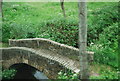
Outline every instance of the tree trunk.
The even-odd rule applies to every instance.
[[[79,0],[78,4],[79,10],[79,20],[80,18],[79,25],[79,52],[80,66],[80,79],[89,79],[88,63],[88,58],[87,60],[88,54],[86,53],[87,41],[87,7],[85,6],[87,6],[85,1],[83,0],[84,1]]]
[[[60,0],[61,7],[63,14],[64,17],[66,17],[64,6],[64,0]]]

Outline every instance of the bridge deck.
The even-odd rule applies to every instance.
[[[65,66],[65,68],[72,70],[74,72],[78,73],[80,71],[79,66],[80,68],[79,63],[79,61],[73,60],[67,57],[61,55],[55,52],[43,49],[41,49],[35,48],[37,49],[23,47],[11,47],[9,48],[5,48],[8,49],[12,49],[10,48],[16,49],[20,49],[29,51],[34,52],[34,53],[39,55],[40,56],[47,58],[50,60],[52,60],[56,61],[60,64],[64,66]],[[51,61],[51,63],[52,63],[52,62]]]
[[[35,54],[39,54],[39,55],[47,58],[53,60],[57,61],[61,64],[65,66],[67,68],[77,73],[77,72],[81,71],[79,69],[79,62],[74,60],[69,59],[69,58],[56,53],[52,51],[50,51],[43,49],[35,49],[33,50],[37,53]]]

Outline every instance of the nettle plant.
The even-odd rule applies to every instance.
[[[9,69],[11,70],[7,69],[5,70],[3,70],[2,74],[2,78],[5,79],[13,79],[17,71],[14,69]]]
[[[65,71],[60,71],[58,74],[58,79],[78,79],[78,74],[70,71],[64,72]]]

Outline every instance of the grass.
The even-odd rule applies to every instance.
[[[90,68],[89,74],[90,72],[90,76],[89,79],[96,80],[97,79],[99,81],[100,80],[101,81],[101,79],[107,79],[105,80],[110,79],[118,79],[118,75],[115,69],[110,67],[110,66],[105,65],[96,63],[94,62],[91,66],[90,64],[89,70]],[[58,79],[78,79],[79,75],[80,74],[74,73],[72,72],[68,70],[69,71],[60,71],[58,74]],[[80,80],[75,80],[78,81]]]
[[[90,71],[93,73],[95,73],[101,75],[98,73],[102,70],[106,70],[105,69],[113,71],[117,71],[115,69],[107,65],[103,64],[95,63],[95,62],[88,67],[90,67]]]
[[[12,2],[14,3],[4,3],[3,10],[3,12],[5,19],[4,18],[5,25],[9,24],[8,27],[11,28],[11,29],[4,32],[10,32],[9,34],[4,37],[5,38],[6,38],[5,41],[7,41],[6,39],[11,38],[28,38],[31,36],[27,36],[29,32],[30,33],[34,33],[34,36],[32,37],[41,37],[48,38],[52,40],[55,38],[56,38],[54,41],[66,44],[69,44],[67,43],[68,41],[70,36],[72,38],[71,36],[76,34],[73,34],[77,32],[76,29],[78,29],[78,24],[77,24],[79,19],[78,16],[78,3],[74,2],[65,2],[65,11],[67,16],[66,20],[67,22],[67,23],[62,22],[64,19],[60,5],[60,3],[56,2],[49,2],[51,3],[43,2],[30,2],[28,3],[24,2],[18,3]],[[93,12],[101,8],[103,8],[109,5],[111,5],[114,3],[105,2],[107,3],[95,2],[89,2],[88,5],[88,24],[91,23],[91,19],[94,19],[94,15],[90,14]],[[54,33],[58,33],[57,32],[53,32],[49,33],[47,32],[51,31],[50,27],[54,28],[53,30],[58,27],[59,28],[58,30],[60,34],[63,33],[67,33],[67,31],[61,31],[60,31],[60,27],[62,24],[60,23],[66,24],[68,23],[67,29],[71,28],[73,26],[75,30],[70,33],[74,33],[72,34],[67,34],[70,35],[71,35],[66,38],[66,36],[61,36],[59,35],[55,37],[54,34]],[[73,39],[73,40],[71,39],[69,42],[71,42],[71,43],[76,41],[76,40],[74,41],[75,36],[73,36]],[[57,38],[63,38],[63,41],[58,39]],[[64,39],[68,40],[66,42],[62,42],[66,40]],[[89,29],[92,26],[88,26]],[[73,30],[72,28],[70,31]],[[65,26],[64,24],[63,28]],[[13,30],[11,31],[10,30],[12,29]],[[44,35],[44,34],[48,34],[46,35]],[[52,36],[49,35],[52,34]],[[10,35],[12,36],[7,36]],[[43,35],[42,37],[42,33]],[[73,44],[72,46],[74,46]]]
[[[11,3],[16,6],[20,6],[22,4],[26,4],[24,5],[30,6],[33,8],[28,11],[20,12],[20,10],[15,10],[17,11],[13,12],[14,17],[10,20],[8,21],[12,21],[10,22],[14,21],[14,23],[24,24],[25,23],[30,23],[34,24],[34,27],[40,27],[40,23],[45,22],[51,20],[55,18],[58,18],[63,17],[62,11],[60,5],[60,3],[56,2],[52,3],[42,2],[31,2],[27,3],[23,2],[25,3]],[[76,18],[74,19],[78,20],[78,4],[76,2],[72,3],[70,2],[66,2],[65,4],[65,8],[66,14],[68,18]],[[98,3],[92,2],[94,3],[88,3],[88,13],[97,9],[105,7],[106,5],[110,5],[113,3],[104,3],[96,2]],[[9,14],[6,12],[4,12],[5,16]],[[15,15],[18,14],[20,15]]]

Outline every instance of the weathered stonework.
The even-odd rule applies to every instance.
[[[33,39],[22,39],[16,40],[10,39],[9,41],[9,45],[12,47],[6,48],[0,48],[0,51],[2,51],[2,60],[0,62],[2,62],[2,66],[5,68],[9,68],[12,65],[18,63],[25,63],[34,67],[42,71],[51,79],[55,79],[57,75],[60,70],[70,70],[77,73],[80,71],[80,67],[78,58],[79,54],[79,49],[73,47],[58,43],[48,39],[39,38],[35,38]],[[89,61],[93,60],[93,52],[87,52],[89,56]]]
[[[79,57],[78,59],[79,53],[79,49],[74,47],[63,44],[61,44],[57,42],[47,39],[41,38],[34,38],[32,39],[21,39],[17,40],[11,39],[9,41],[9,45],[13,47],[14,46],[22,47],[35,48],[43,49],[55,52],[57,54],[59,54],[67,57],[71,59],[79,61]],[[87,51],[89,60],[90,61],[94,60],[93,59],[94,52]]]
[[[56,78],[57,74],[60,70],[65,70],[65,66],[64,68],[63,65],[56,61],[45,57],[39,56],[41,55],[36,54],[36,52],[30,51],[32,49],[19,47],[14,47],[12,48],[0,48],[0,52],[2,49],[2,64],[3,68],[8,68],[12,65],[18,63],[25,63],[34,67],[40,70],[41,71],[43,71],[49,78],[54,79]],[[51,65],[51,62],[55,62],[53,63]]]

